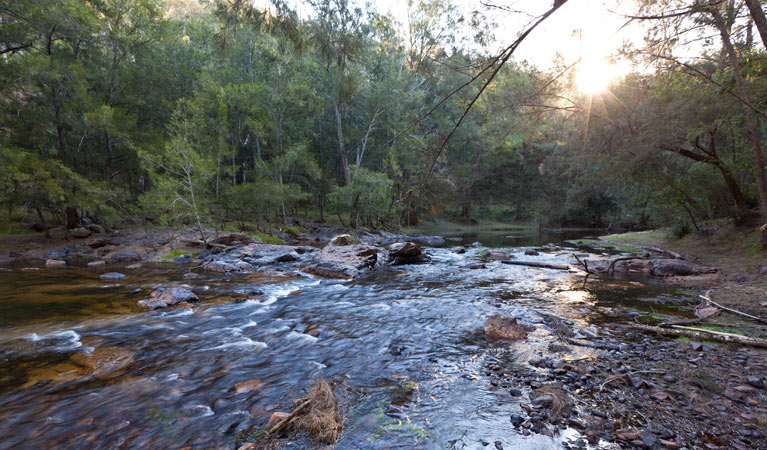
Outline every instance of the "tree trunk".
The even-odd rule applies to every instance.
[[[746,5],[747,5],[754,23],[755,24],[760,35],[764,45],[767,46],[767,20],[765,16],[764,12],[761,7],[761,2],[758,0],[745,0]]]
[[[347,185],[351,185],[351,179],[348,164],[348,158],[345,151],[342,124],[341,116],[339,108],[337,101],[334,101],[334,105],[336,121],[337,135],[340,152],[341,156],[341,160],[345,184]]]
[[[40,208],[39,207],[35,207],[35,209],[37,213],[42,226],[44,230],[44,234],[46,238],[51,238],[51,236],[49,230],[45,221],[44,216]]]
[[[746,131],[751,142],[752,150],[756,167],[757,183],[757,189],[762,223],[767,225],[767,179],[765,179],[764,157],[761,149],[756,118],[754,112],[748,105],[741,103],[744,113],[746,121]],[[749,97],[739,63],[737,54],[733,46],[726,28],[726,24],[720,12],[713,7],[710,11],[718,28],[732,66],[738,92],[742,99],[746,102],[750,103]],[[761,239],[762,249],[767,251],[767,230],[763,230]]]

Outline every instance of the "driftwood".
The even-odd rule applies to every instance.
[[[632,328],[667,336],[682,336],[705,340],[705,339],[728,343],[735,343],[763,348],[767,348],[767,340],[727,333],[712,331],[699,328],[686,327],[675,325],[670,328],[665,328],[641,324],[632,323],[627,326]]]
[[[528,261],[504,260],[500,261],[504,264],[526,266],[531,267],[552,269],[559,270],[571,270],[571,265],[556,264],[552,264]]]
[[[613,260],[610,263],[607,270],[607,273],[610,274],[614,273],[615,265],[617,262],[631,260],[638,259],[642,259],[635,256],[632,256],[628,257],[620,257]]]
[[[706,296],[700,295],[701,299],[702,298],[712,305],[717,307],[728,312],[755,320],[763,323],[767,323],[767,319],[762,318],[733,309],[719,304],[711,300],[709,295],[710,291],[707,291]]]
[[[594,272],[588,268],[588,260],[584,259],[585,260],[581,260],[576,254],[573,254],[573,256],[576,260],[580,266],[582,266],[584,271],[589,275],[594,274]]]
[[[296,415],[300,412],[307,406],[312,402],[310,400],[306,400],[305,402],[301,404],[297,407],[289,414],[282,420],[275,425],[269,430],[269,434],[275,433],[281,429],[292,420],[296,417]]]

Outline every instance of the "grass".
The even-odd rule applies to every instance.
[[[161,256],[161,259],[166,261],[175,259],[176,258],[184,255],[189,254],[193,256],[196,256],[197,254],[188,249],[175,249]]]
[[[22,226],[20,222],[16,222],[14,221],[10,222],[6,222],[2,221],[4,222],[0,222],[0,235],[34,235],[41,234],[27,229]]]
[[[258,232],[248,232],[247,235],[251,237],[259,240],[265,244],[282,244],[284,241],[278,237],[266,233]]]

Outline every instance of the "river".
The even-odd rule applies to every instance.
[[[345,428],[334,448],[492,448],[497,440],[503,448],[555,449],[577,436],[567,428],[553,438],[538,434],[523,435],[511,427],[509,417],[518,412],[526,397],[511,397],[508,386],[500,386],[484,375],[493,364],[524,365],[529,358],[546,353],[553,336],[542,323],[542,313],[570,320],[577,329],[597,330],[605,320],[621,320],[633,305],[687,303],[689,294],[639,280],[585,280],[579,273],[488,263],[484,269],[470,269],[490,247],[503,247],[519,260],[531,247],[546,251],[535,260],[560,263],[589,249],[567,244],[564,240],[590,233],[537,235],[506,232],[451,237],[450,245],[466,244],[466,254],[455,254],[448,248],[428,248],[432,261],[426,264],[383,268],[351,282],[290,273],[233,275],[209,274],[193,280],[182,279],[183,269],[171,264],[147,264],[118,283],[99,279],[99,273],[122,269],[114,265],[96,270],[80,265],[30,271],[20,270],[27,262],[0,273],[0,449],[37,448],[229,448],[257,434],[273,411],[289,411],[293,399],[305,393],[316,376],[340,381],[348,397]],[[155,286],[187,285],[201,297],[195,308],[178,308],[144,313],[134,304]],[[486,318],[501,311],[537,327],[526,342],[490,341],[481,331]],[[86,362],[95,355],[112,363],[88,372]],[[238,393],[235,384],[250,380],[261,381],[255,390]],[[241,292],[261,290],[260,300],[245,300]],[[590,355],[578,348],[564,358],[580,359]],[[287,448],[303,448],[307,441],[298,440]]]

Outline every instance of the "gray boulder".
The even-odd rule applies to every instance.
[[[198,297],[192,292],[190,290],[178,287],[174,287],[170,288],[159,288],[153,291],[148,299],[144,299],[137,302],[139,306],[152,310],[176,305],[183,302],[194,302],[198,300]]]

